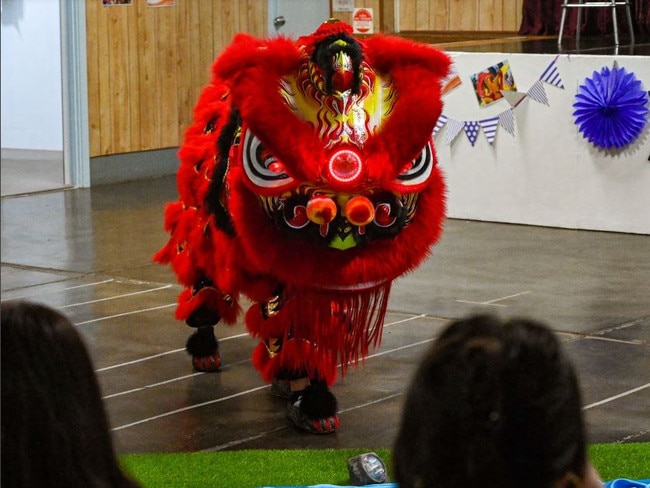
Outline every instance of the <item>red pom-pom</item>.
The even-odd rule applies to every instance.
[[[322,196],[313,196],[307,204],[307,215],[310,221],[316,224],[321,225],[331,222],[337,216],[337,205],[330,197]]]
[[[374,219],[374,207],[371,201],[367,197],[361,196],[357,196],[350,199],[346,204],[345,208],[347,220],[354,225],[361,226],[369,224]]]

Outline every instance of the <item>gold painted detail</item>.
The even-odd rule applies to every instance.
[[[283,342],[282,338],[274,338],[272,337],[267,340],[264,343],[270,358],[275,357],[281,351]]]

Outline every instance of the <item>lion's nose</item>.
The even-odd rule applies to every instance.
[[[368,224],[373,221],[375,214],[374,205],[366,196],[356,196],[347,201],[345,208],[345,216],[350,223],[356,226],[363,226]]]

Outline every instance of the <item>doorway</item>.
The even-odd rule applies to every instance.
[[[63,147],[63,106],[61,68],[61,30],[59,1],[17,1],[2,3],[2,147],[1,176],[2,196],[14,195],[62,188],[66,186]]]
[[[268,32],[270,36],[282,34],[283,35],[294,38],[312,33],[325,21],[330,17],[330,0],[268,0]]]

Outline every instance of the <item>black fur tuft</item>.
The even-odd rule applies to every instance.
[[[331,93],[333,88],[332,75],[333,77],[332,57],[339,51],[345,52],[351,58],[353,65],[353,77],[352,94],[358,94],[360,89],[361,77],[361,63],[363,59],[363,53],[359,41],[344,33],[329,36],[319,43],[314,50],[311,56],[310,60],[318,65],[324,74],[327,92]],[[344,41],[346,45],[339,45],[335,41]]]
[[[215,325],[220,321],[220,314],[215,310],[202,305],[192,312],[191,316],[186,321],[187,325],[194,328],[210,328]]]
[[[308,417],[312,419],[316,419],[330,417],[336,415],[338,404],[336,398],[324,382],[314,382],[302,392],[302,400],[300,406],[303,413]]]
[[[188,338],[186,345],[187,352],[194,357],[207,357],[218,353],[218,342],[214,334],[213,327],[201,327]]]
[[[225,181],[229,167],[229,154],[231,146],[240,124],[239,112],[234,107],[230,113],[229,120],[218,136],[217,143],[217,154],[215,158],[215,168],[211,180],[210,185],[205,202],[209,211],[214,214],[216,226],[231,235],[235,235],[234,227],[224,199],[224,189]]]

